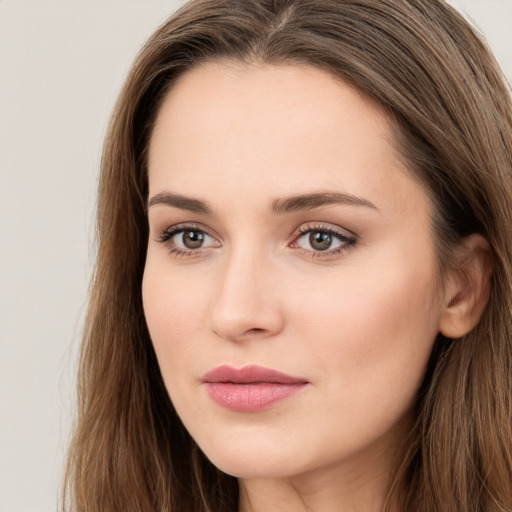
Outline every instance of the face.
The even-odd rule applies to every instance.
[[[402,165],[392,145],[393,133],[385,114],[348,85],[313,67],[250,65],[223,62],[207,64],[188,72],[175,84],[159,113],[149,147],[149,237],[143,289],[145,315],[167,390],[181,420],[208,458],[223,471],[242,478],[289,477],[352,467],[365,460],[374,468],[392,456],[420,385],[439,326],[442,305],[438,293],[430,203],[424,190]]]

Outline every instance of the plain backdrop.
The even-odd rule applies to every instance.
[[[0,411],[0,512],[49,512],[57,509],[64,457],[74,410],[74,380],[76,360],[86,301],[88,281],[94,260],[94,215],[95,193],[102,142],[109,114],[132,59],[146,38],[183,1],[143,0],[0,0]],[[494,50],[508,78],[512,80],[512,0],[456,0],[456,4],[477,22]]]

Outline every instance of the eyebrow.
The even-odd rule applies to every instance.
[[[362,206],[377,210],[379,209],[373,203],[366,199],[345,193],[325,191],[285,198],[274,201],[272,205],[272,209],[273,213],[278,214],[308,210],[331,204],[343,204],[353,206]]]
[[[152,206],[162,204],[171,206],[185,210],[206,215],[213,215],[213,209],[204,202],[199,200],[175,194],[165,192],[154,195],[148,202],[148,209]]]
[[[366,199],[349,194],[338,192],[324,191],[278,199],[273,202],[271,208],[272,213],[277,214],[282,214],[313,209],[326,205],[337,204],[343,204],[353,206],[361,206],[370,208],[378,211],[378,209],[373,203]],[[148,208],[155,205],[163,204],[205,215],[213,216],[213,210],[206,202],[180,195],[167,192],[163,192],[155,195],[148,202]]]

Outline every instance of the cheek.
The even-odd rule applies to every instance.
[[[338,392],[345,396],[355,393],[360,397],[367,389],[372,401],[389,401],[403,393],[409,397],[413,396],[422,379],[438,329],[439,316],[433,282],[434,273],[429,270],[429,266],[411,265],[411,260],[405,259],[401,261],[395,257],[393,261],[383,258],[379,265],[345,268],[339,276],[334,275],[320,287],[307,291],[298,289],[289,295],[295,298],[290,307],[297,319],[295,337],[310,340],[310,349],[319,373],[334,376],[328,385],[336,387]]]
[[[303,342],[303,347],[307,347],[303,356],[314,373],[317,389],[323,400],[318,407],[320,416],[326,419],[319,425],[311,415],[311,422],[303,427],[315,432],[315,439],[329,439],[332,453],[324,453],[326,460],[334,456],[336,446],[343,451],[361,448],[392,429],[402,419],[408,416],[423,378],[437,332],[438,319],[433,304],[435,297],[430,273],[399,263],[395,266],[383,262],[382,266],[358,273],[354,267],[342,279],[335,279],[337,286],[326,285],[307,296],[302,289],[290,295],[296,299],[290,304],[296,319],[293,338]],[[325,447],[321,442],[318,451],[323,451]]]
[[[204,325],[207,312],[204,284],[192,278],[179,279],[181,274],[165,270],[167,265],[156,264],[148,258],[143,278],[142,289],[144,312],[149,331],[166,385],[171,385],[170,378],[176,369],[183,368],[183,363],[191,360],[192,356],[201,350],[196,333]]]

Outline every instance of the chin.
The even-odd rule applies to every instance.
[[[279,447],[266,440],[263,444],[247,437],[242,438],[238,437],[235,441],[228,442],[221,440],[214,444],[198,442],[199,447],[212,464],[225,473],[235,477],[244,479],[257,478],[274,478],[285,477],[294,473],[297,468],[290,468],[292,462],[296,466],[297,458],[297,450],[282,445]]]
[[[295,473],[279,460],[269,460],[261,455],[253,457],[241,454],[235,457],[207,457],[213,465],[223,472],[231,476],[242,479],[280,478],[288,477]]]

